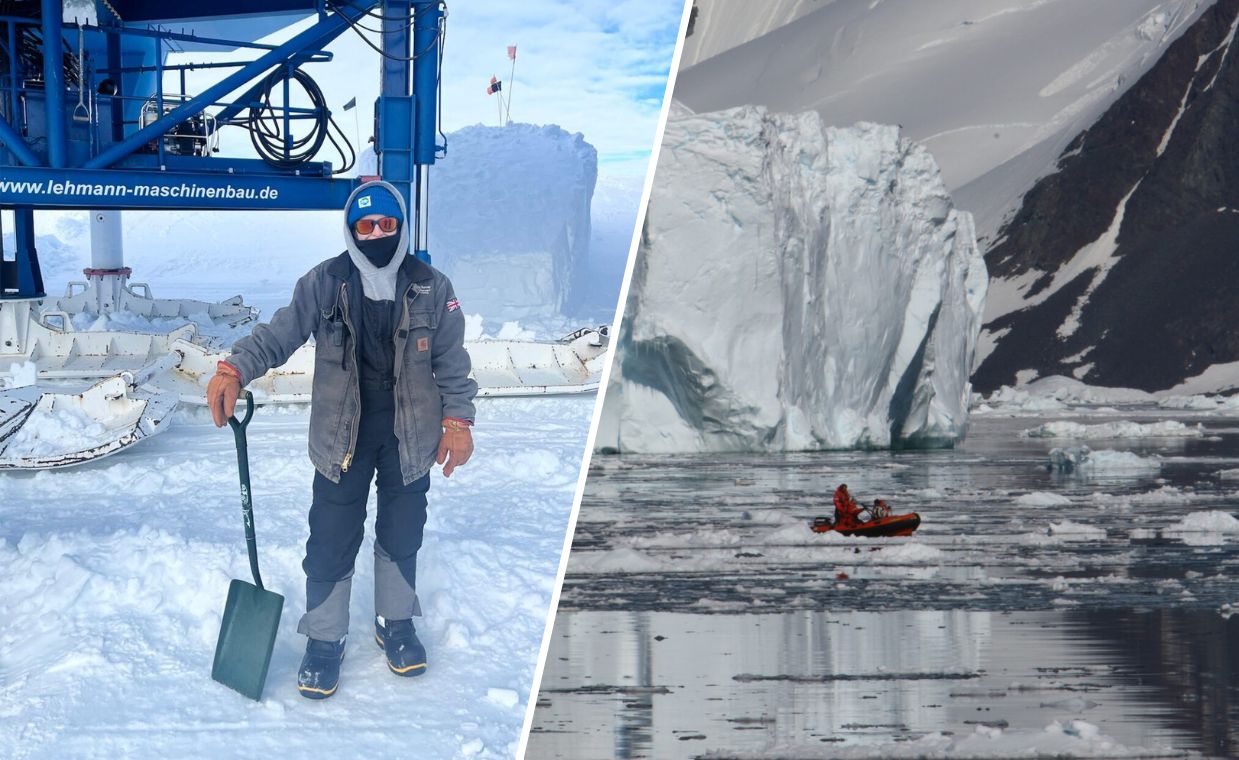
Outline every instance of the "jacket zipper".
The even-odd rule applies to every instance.
[[[353,387],[356,412],[351,425],[347,451],[342,461],[341,472],[347,472],[351,464],[354,453],[355,443],[357,435],[360,415],[360,393],[358,384],[354,383]],[[356,334],[350,320],[347,296],[347,283],[342,283],[340,291],[344,323],[350,334],[354,336],[354,342],[356,346]],[[345,346],[344,356],[347,357],[347,342]]]
[[[398,422],[402,423],[402,406],[399,402],[399,380],[400,368],[403,362],[403,354],[407,352],[407,347],[409,315],[409,294],[412,293],[412,299],[416,299],[418,293],[415,283],[411,283],[402,300],[402,314],[400,322],[396,327],[397,333],[402,329],[406,329],[406,342],[403,351],[400,356],[396,356],[393,366],[394,380],[393,394],[396,418]]]

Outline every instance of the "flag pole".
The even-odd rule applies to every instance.
[[[514,88],[514,76],[516,56],[516,44],[509,47],[509,56],[512,62],[510,74],[507,98],[507,123],[511,124],[510,111],[511,96]]]

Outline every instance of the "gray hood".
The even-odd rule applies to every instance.
[[[353,263],[360,272],[365,297],[375,300],[393,301],[395,297],[397,271],[408,253],[409,243],[409,215],[402,196],[394,186],[381,180],[362,183],[350,194],[343,208],[345,218],[343,226],[346,248]],[[388,265],[382,268],[375,267],[357,247],[347,220],[347,212],[358,193],[375,186],[382,186],[396,199],[402,214],[397,251]]]

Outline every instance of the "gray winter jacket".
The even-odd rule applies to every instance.
[[[259,324],[250,335],[237,341],[228,360],[241,374],[242,386],[281,364],[313,334],[316,344],[309,435],[309,456],[317,471],[336,483],[351,462],[360,422],[359,343],[358,323],[363,295],[360,275],[347,252],[319,264],[297,281],[290,305],[277,310],[268,324]],[[446,417],[474,420],[477,383],[468,377],[471,359],[463,347],[465,320],[447,276],[411,255],[405,255],[397,274],[396,295],[401,310],[393,339],[395,350],[396,431],[404,483],[408,484],[426,474],[434,464],[442,434],[441,420]],[[401,251],[406,249],[407,232],[402,224]]]

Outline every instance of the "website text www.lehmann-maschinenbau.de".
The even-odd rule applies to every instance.
[[[217,186],[202,186],[195,183],[126,185],[113,183],[84,183],[68,181],[24,181],[0,180],[0,194],[15,193],[55,196],[128,197],[207,199],[276,200],[280,190],[270,186],[259,188],[235,187],[229,184]]]

